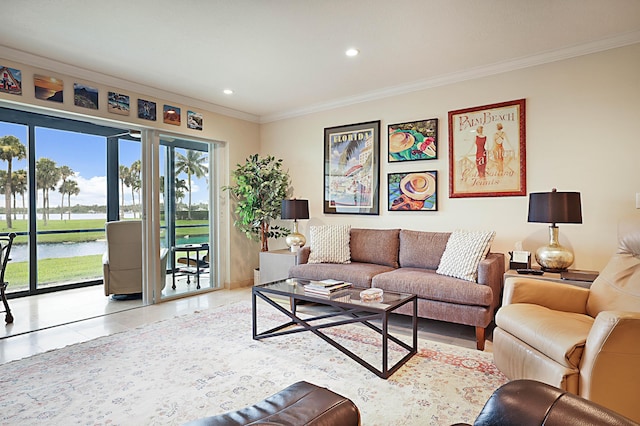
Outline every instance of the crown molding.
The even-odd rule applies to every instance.
[[[142,84],[126,80],[75,66],[8,47],[0,44],[0,57],[26,65],[45,70],[58,73],[112,87],[115,89],[128,90],[144,95],[164,100],[177,102],[193,108],[199,108],[207,111],[242,120],[259,123],[259,116],[251,114],[175,93],[166,91]]]
[[[260,123],[268,123],[352,105],[361,103],[452,84],[465,81],[550,63],[634,44],[640,43],[640,31],[630,33],[585,44],[544,52],[540,54],[497,63],[439,76],[402,85],[389,87],[359,95],[347,97],[324,103],[317,104],[302,108],[274,114],[265,115],[260,117]]]

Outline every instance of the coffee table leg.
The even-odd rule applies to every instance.
[[[386,379],[388,376],[388,314],[385,312],[383,316],[383,320],[382,343],[382,377]]]

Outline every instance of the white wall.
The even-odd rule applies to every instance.
[[[311,220],[300,222],[300,232],[308,236],[309,225],[348,223],[355,227],[390,228],[400,227],[414,230],[447,231],[458,229],[493,229],[497,233],[492,250],[506,253],[520,240],[526,250],[532,251],[548,242],[548,225],[527,222],[528,197],[448,198],[448,140],[447,111],[526,98],[527,192],[550,191],[554,186],[560,191],[580,191],[582,196],[583,225],[560,225],[560,243],[574,249],[576,259],[573,268],[601,270],[616,247],[616,224],[620,218],[640,215],[635,206],[635,193],[640,191],[640,144],[638,140],[640,117],[640,44],[603,52],[482,78],[261,125],[261,152],[282,158],[292,177],[295,197],[309,199]],[[380,216],[323,214],[323,129],[327,127],[381,119],[380,158]],[[387,124],[430,118],[439,118],[438,160],[387,163]],[[413,170],[438,170],[438,212],[387,212],[387,173]],[[284,241],[271,242],[270,248],[284,247]]]

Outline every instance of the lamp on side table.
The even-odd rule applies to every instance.
[[[292,252],[297,251],[306,244],[306,239],[304,235],[298,232],[298,226],[297,219],[309,219],[309,215],[308,200],[290,199],[282,200],[281,209],[281,219],[294,219],[293,232],[286,237],[286,242]]]
[[[559,272],[566,270],[574,262],[574,255],[569,249],[561,245],[558,240],[558,228],[555,223],[567,223],[582,224],[580,192],[558,192],[554,187],[552,192],[530,194],[529,203],[528,222],[550,223],[549,232],[550,241],[548,245],[541,247],[536,251],[535,258],[544,271]]]

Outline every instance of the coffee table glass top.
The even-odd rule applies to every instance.
[[[311,281],[295,278],[290,278],[265,284],[253,286],[257,290],[284,296],[293,296],[297,298],[313,300],[320,302],[352,304],[385,310],[388,310],[416,296],[412,294],[384,291],[382,299],[375,301],[364,301],[360,300],[360,292],[364,289],[360,288],[348,288],[327,296],[305,292],[304,286]]]

